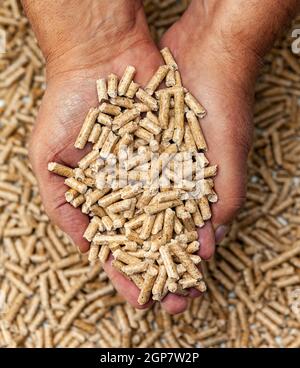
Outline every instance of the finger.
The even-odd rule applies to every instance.
[[[31,142],[30,155],[30,159],[33,170],[37,178],[41,196],[45,210],[51,221],[63,231],[68,234],[80,251],[84,253],[88,251],[89,247],[89,243],[83,238],[84,231],[88,225],[88,217],[68,203],[65,198],[65,192],[69,189],[64,183],[65,178],[56,175],[48,171],[48,162],[54,161],[74,168],[77,163],[88,151],[88,147],[84,150],[77,150],[71,145],[64,147],[63,153],[47,157],[42,157],[41,152],[51,151],[46,148],[41,146],[47,144],[40,136],[37,129]],[[64,160],[61,159],[60,155],[64,155]]]
[[[132,282],[125,277],[112,266],[113,257],[111,256],[109,260],[105,263],[103,267],[108,276],[116,289],[134,308],[141,309],[147,309],[153,304],[153,300],[144,305],[141,305],[137,302],[140,291]],[[188,302],[186,297],[184,297],[169,293],[163,300],[161,303],[163,308],[170,314],[175,314],[182,313],[187,308]]]
[[[246,165],[246,158],[238,159],[237,158],[242,152],[241,148],[236,147],[235,153],[229,152],[223,154],[228,157],[219,161],[219,170],[218,175],[215,180],[215,189],[218,194],[219,198],[218,202],[212,206],[212,226],[215,231],[216,242],[220,243],[226,235],[229,229],[229,225],[243,206],[246,198],[246,180],[247,176]]]
[[[201,258],[205,260],[209,260],[213,255],[215,250],[215,235],[213,227],[211,222],[209,220],[204,226],[204,227],[198,229],[198,233],[200,246],[199,254]]]
[[[222,97],[216,91],[208,89],[208,93],[199,98],[207,108],[208,114],[206,118],[199,122],[206,138],[208,145],[208,149],[207,156],[211,165],[218,165],[218,174],[214,179],[215,189],[219,200],[211,206],[212,212],[211,224],[216,234],[218,243],[224,236],[229,225],[242,207],[246,197],[247,167],[247,159],[252,139],[252,126],[251,115],[248,102],[242,102],[238,98],[230,96],[229,91],[228,92],[227,100]],[[205,233],[204,238],[208,237]]]
[[[43,177],[39,179],[40,187],[40,191],[45,210],[52,222],[56,225],[61,228],[61,230],[69,235],[74,243],[79,249],[83,253],[87,252],[89,248],[89,243],[82,237],[89,222],[88,217],[68,203],[66,202],[65,193],[68,188],[64,184],[64,179],[50,173],[45,170]]]
[[[248,145],[237,142],[237,137],[228,137],[228,143],[223,146],[223,157],[215,158],[218,162],[218,174],[215,180],[215,189],[219,196],[219,201],[212,206],[213,212],[213,225],[228,224],[239,210],[243,204],[246,194],[245,190],[247,177],[247,163]],[[222,156],[216,151],[212,151],[211,156]]]
[[[141,305],[137,302],[140,291],[134,284],[133,282],[129,280],[114,268],[112,264],[113,257],[111,256],[107,262],[103,266],[104,269],[114,286],[118,293],[124,297],[134,308],[141,309],[147,309],[154,303],[151,301],[144,305]]]
[[[177,295],[170,293],[161,301],[162,306],[166,312],[172,315],[178,314],[183,312],[187,309],[188,305],[188,301],[187,297]]]

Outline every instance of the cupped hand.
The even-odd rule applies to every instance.
[[[219,198],[218,202],[212,206],[212,220],[199,230],[200,250],[200,256],[204,259],[210,259],[214,252],[215,244],[221,241],[228,230],[229,225],[243,205],[246,195],[247,159],[252,139],[252,119],[254,88],[259,62],[257,55],[249,49],[245,49],[243,44],[239,43],[237,38],[231,35],[224,29],[222,19],[222,12],[215,12],[214,1],[209,5],[205,2],[193,1],[184,15],[164,36],[161,43],[161,47],[169,47],[174,54],[180,70],[184,86],[204,105],[209,113],[200,123],[208,144],[208,158],[212,164],[218,164],[218,174],[215,180],[215,189]]]
[[[65,193],[67,188],[64,184],[64,178],[51,174],[47,169],[47,164],[54,161],[72,167],[76,167],[78,162],[92,147],[87,147],[83,150],[74,149],[74,143],[89,108],[98,104],[95,83],[97,79],[106,77],[110,72],[122,76],[126,65],[136,65],[137,73],[135,80],[144,86],[162,62],[159,51],[152,41],[144,19],[142,18],[140,26],[135,26],[131,33],[127,33],[126,39],[114,42],[115,47],[105,51],[101,48],[101,54],[94,51],[89,55],[81,55],[79,51],[74,49],[64,55],[51,59],[47,66],[47,88],[41,106],[30,144],[30,159],[40,187],[40,191],[45,209],[51,220],[70,236],[81,252],[86,252],[89,248],[89,243],[83,239],[83,234],[88,224],[88,217],[82,214],[80,210],[72,207],[65,199]],[[139,291],[135,285],[112,267],[110,259],[104,266],[105,270],[119,293],[136,308],[140,308],[137,302]],[[187,305],[187,299],[176,295],[169,295],[162,301],[162,306],[171,314],[183,311]],[[149,303],[143,307],[149,307]]]
[[[216,190],[219,196],[219,202],[213,206],[213,220],[199,231],[201,247],[200,254],[202,258],[208,259],[213,255],[215,243],[223,236],[227,226],[241,206],[245,198],[246,162],[251,140],[251,118],[253,87],[256,71],[255,62],[245,55],[245,63],[241,63],[220,40],[220,34],[211,24],[205,11],[200,15],[204,25],[194,24],[199,18],[194,16],[192,6],[177,23],[167,32],[162,41],[162,47],[168,46],[174,54],[180,68],[184,85],[201,101],[208,111],[208,115],[201,124],[209,146],[208,156],[211,162],[219,165],[219,173],[216,179]],[[47,163],[54,161],[73,167],[86,154],[90,147],[82,151],[74,148],[74,143],[86,114],[91,106],[97,106],[96,80],[113,72],[121,76],[126,65],[133,65],[137,67],[136,81],[144,86],[162,61],[158,50],[151,40],[141,8],[139,20],[125,37],[116,33],[106,48],[102,46],[82,55],[79,47],[50,60],[47,65],[48,75],[47,89],[44,97],[30,144],[30,156],[33,168],[38,180],[41,194],[45,208],[51,220],[70,236],[81,251],[86,252],[90,245],[82,237],[88,223],[88,218],[65,201],[66,186],[63,179],[48,172]],[[137,301],[139,291],[136,286],[115,270],[109,260],[104,267],[116,289],[135,307],[139,308]],[[184,311],[188,304],[188,298],[170,294],[162,302],[163,309],[172,314]],[[190,296],[197,296],[197,292],[191,291]],[[191,27],[196,31],[191,34]]]

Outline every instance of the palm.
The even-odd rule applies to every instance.
[[[93,84],[88,81],[80,81],[75,78],[65,80],[54,80],[50,82],[43,100],[35,130],[32,138],[31,151],[31,161],[35,172],[39,179],[41,196],[47,212],[53,221],[72,237],[77,246],[81,246],[84,251],[88,245],[82,241],[82,230],[86,225],[87,219],[66,203],[64,194],[66,190],[63,179],[50,174],[47,169],[47,163],[53,161],[59,162],[74,167],[84,152],[76,150],[73,146],[79,128],[90,105],[96,103],[93,88]]]
[[[74,167],[80,159],[91,147],[87,147],[84,151],[76,150],[73,146],[87,111],[92,106],[97,106],[97,98],[95,84],[95,80],[112,72],[122,75],[125,66],[130,64],[138,66],[138,73],[135,80],[144,85],[161,62],[160,53],[153,47],[148,45],[147,51],[139,45],[139,51],[130,50],[130,55],[126,54],[119,56],[117,60],[113,60],[98,67],[83,69],[62,74],[58,74],[50,80],[40,110],[31,143],[31,163],[39,181],[41,194],[45,208],[52,221],[71,237],[76,245],[84,252],[88,250],[89,244],[82,238],[89,219],[78,210],[69,205],[65,200],[65,190],[64,179],[48,172],[47,163],[53,161]],[[118,291],[134,306],[139,307],[137,300],[139,291],[132,283],[111,267],[110,261],[103,266]],[[164,299],[163,306],[171,313],[175,313],[185,308],[187,301],[181,297],[173,295]],[[146,61],[144,55],[149,55]]]

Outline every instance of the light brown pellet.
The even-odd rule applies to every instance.
[[[107,88],[107,92],[109,97],[113,98],[117,97],[118,91],[118,76],[112,73],[110,75],[109,73],[107,80],[108,78],[107,84],[108,84]]]
[[[174,123],[174,128],[173,141],[179,146],[180,146],[183,140],[184,134],[184,95],[183,91],[180,90],[175,92],[174,97],[175,110]]]
[[[179,275],[178,275],[176,267],[171,255],[170,250],[168,246],[161,246],[159,250],[162,260],[163,263],[165,267],[168,277],[172,279],[177,280],[179,279]]]
[[[131,83],[136,72],[136,69],[132,66],[128,66],[124,72],[124,73],[119,83],[118,88],[118,92],[119,96],[124,96],[126,93]]]
[[[206,151],[207,149],[207,145],[202,132],[199,121],[197,120],[196,116],[192,111],[188,111],[186,114],[186,116],[189,126],[190,129],[193,134],[193,137],[197,147],[199,150],[203,150]]]
[[[80,182],[72,177],[65,180],[65,184],[71,188],[82,194],[85,194],[87,190],[87,186],[84,183]]]
[[[163,58],[166,64],[167,65],[173,69],[174,71],[178,70],[178,66],[173,56],[168,47],[166,47],[160,51]]]
[[[185,94],[185,102],[187,106],[191,109],[196,116],[200,118],[204,118],[206,115],[206,111],[204,108],[191,93],[189,93],[189,92]]]
[[[96,108],[91,108],[88,113],[78,136],[75,143],[75,147],[79,149],[83,149],[85,146],[87,142],[94,125],[98,115],[98,109]]]
[[[150,96],[153,95],[156,90],[165,78],[169,70],[169,66],[167,65],[163,65],[158,68],[156,72],[153,76],[148,83],[145,88],[145,90]]]
[[[142,305],[146,304],[149,300],[151,296],[153,286],[158,272],[156,268],[151,266],[150,265],[145,275],[144,282],[139,295],[138,300],[138,304]]]
[[[102,101],[102,100],[106,100],[108,99],[107,88],[107,84],[105,79],[103,78],[102,78],[98,80],[97,79],[96,83],[98,99],[99,103],[103,102]]]
[[[72,177],[74,173],[72,168],[70,168],[64,165],[59,164],[54,162],[50,162],[48,165],[48,169],[49,171],[61,176],[66,177]]]

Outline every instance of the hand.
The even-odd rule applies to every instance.
[[[228,229],[228,226],[242,206],[246,196],[247,162],[248,153],[251,146],[252,130],[252,111],[254,88],[259,62],[259,57],[250,49],[245,51],[242,44],[235,38],[227,37],[222,31],[224,13],[217,11],[215,6],[206,5],[202,2],[194,1],[183,16],[165,35],[162,40],[161,47],[168,46],[174,54],[180,70],[184,86],[195,95],[208,111],[207,117],[200,122],[202,128],[208,144],[208,158],[212,164],[218,164],[218,174],[215,180],[215,188],[220,200],[212,206],[212,221],[207,223],[199,232],[201,246],[200,255],[203,259],[209,259],[213,255],[216,242],[220,242]]]
[[[126,64],[138,65],[137,81],[143,85],[161,62],[160,55],[150,39],[142,9],[135,0],[102,1],[88,0],[88,4],[75,0],[68,2],[70,16],[58,17],[53,8],[62,6],[58,0],[52,0],[47,12],[52,12],[51,22],[40,25],[37,17],[43,10],[40,3],[22,0],[30,16],[31,9],[37,7],[30,17],[47,60],[48,85],[31,143],[31,160],[40,184],[41,194],[47,211],[52,220],[69,234],[83,252],[90,246],[81,238],[89,220],[77,210],[65,203],[63,179],[55,177],[47,172],[47,163],[54,160],[74,167],[85,152],[74,150],[73,145],[85,115],[91,105],[97,105],[95,80],[112,72],[121,75]],[[202,101],[209,113],[202,126],[209,145],[209,159],[219,165],[220,171],[215,185],[221,201],[213,207],[213,221],[199,232],[201,244],[201,256],[205,259],[212,257],[215,243],[224,235],[224,226],[230,222],[245,199],[246,162],[251,140],[253,87],[259,63],[260,51],[264,49],[264,44],[257,47],[257,33],[268,33],[267,43],[272,43],[272,38],[287,17],[271,0],[265,1],[264,6],[251,4],[251,13],[236,18],[248,21],[267,13],[272,9],[279,13],[278,22],[271,27],[264,22],[259,32],[249,35],[243,23],[239,33],[238,21],[232,22],[230,10],[236,11],[236,2],[231,0],[220,2],[211,0],[209,4],[205,1],[193,1],[191,6],[182,18],[164,37],[162,45],[169,46],[174,53],[182,72],[184,84]],[[105,269],[117,289],[132,304],[137,307],[138,289],[122,276],[107,263]],[[161,304],[170,313],[177,313],[187,308],[187,299],[174,295],[168,295]],[[73,12],[80,6],[90,10],[87,17],[78,20],[80,11]],[[73,30],[68,22],[79,24],[79,30]],[[234,32],[224,32],[227,26],[232,26]],[[287,6],[292,7],[295,0],[290,0]],[[60,42],[50,42],[54,32],[55,40]],[[77,14],[74,23],[71,15]],[[252,41],[246,43],[248,35]],[[52,26],[57,19],[59,24]],[[107,15],[103,20],[102,13]],[[191,296],[196,296],[192,290]]]
[[[109,73],[113,72],[121,76],[126,65],[137,65],[137,75],[135,79],[144,86],[162,61],[157,48],[152,41],[142,12],[138,10],[136,24],[134,28],[121,29],[109,38],[109,44],[101,43],[101,47],[98,51],[96,40],[91,50],[84,45],[84,54],[80,43],[68,51],[52,52],[50,47],[47,59],[47,89],[44,96],[30,144],[30,158],[32,166],[38,180],[44,207],[51,220],[70,236],[81,252],[86,252],[89,248],[89,243],[83,239],[83,234],[88,224],[88,218],[65,201],[65,192],[67,188],[64,184],[64,179],[48,172],[47,167],[48,162],[55,161],[71,167],[76,167],[79,160],[91,149],[86,147],[85,151],[74,149],[74,143],[86,114],[90,107],[98,104],[95,85],[95,81],[101,77],[106,77]],[[128,280],[111,266],[111,260],[104,265],[105,270],[116,288],[134,307],[141,308],[137,303],[139,291],[134,284]],[[187,299],[174,295],[168,295],[161,304],[170,313],[177,313],[185,309],[187,305]],[[121,33],[126,33],[126,38],[120,38]],[[119,27],[124,26],[119,22]]]

